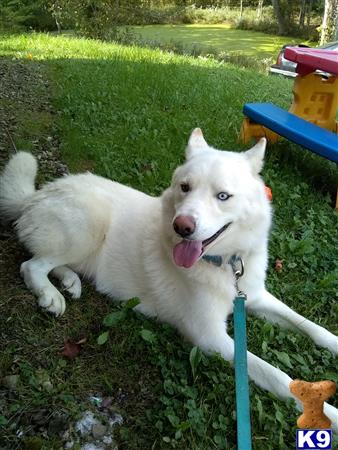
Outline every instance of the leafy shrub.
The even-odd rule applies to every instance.
[[[46,2],[42,0],[2,0],[0,8],[0,29],[9,29],[12,31],[17,31],[21,29],[29,29],[29,28],[42,31],[52,30],[56,30],[56,25],[51,13],[46,7]]]

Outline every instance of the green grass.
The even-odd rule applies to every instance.
[[[16,442],[15,429],[26,426],[22,418],[29,412],[48,407],[74,418],[84,406],[89,393],[98,392],[113,396],[117,404],[117,390],[128,393],[126,402],[117,406],[127,422],[117,433],[120,449],[180,449],[199,450],[236,448],[234,409],[234,381],[232,368],[218,357],[208,358],[200,355],[200,362],[192,370],[189,360],[191,346],[183,341],[172,328],[141,317],[129,310],[121,313],[128,318],[110,327],[102,325],[105,314],[122,310],[85,284],[83,302],[69,302],[65,316],[59,320],[48,317],[36,309],[34,299],[20,283],[18,292],[13,286],[20,276],[14,272],[6,288],[7,296],[2,299],[7,320],[2,329],[7,343],[0,361],[1,375],[19,373],[21,383],[17,396],[9,397],[15,408],[6,407],[3,411],[4,434],[10,442]],[[18,60],[30,67],[39,64],[50,81],[52,100],[57,113],[53,125],[61,142],[62,156],[74,172],[89,167],[95,172],[156,195],[169,184],[173,169],[183,160],[183,152],[190,130],[197,126],[202,128],[209,143],[220,148],[238,150],[244,148],[237,140],[242,118],[243,102],[270,101],[287,108],[291,99],[291,81],[281,78],[267,76],[210,60],[195,59],[137,47],[125,47],[88,40],[35,34],[3,38],[0,42],[0,55]],[[337,275],[335,271],[337,219],[328,193],[335,191],[335,166],[285,141],[269,149],[263,175],[274,194],[275,219],[271,239],[268,284],[270,290],[303,315],[337,333]],[[252,351],[296,377],[312,380],[337,377],[338,361],[328,351],[318,348],[306,338],[280,329],[257,319],[250,318],[248,324],[248,346]],[[286,450],[295,447],[295,412],[292,405],[280,401],[251,384],[252,417],[254,449]],[[80,356],[73,361],[64,363],[57,352],[65,336],[84,335],[89,339]],[[41,367],[48,371],[54,387],[52,393],[42,391],[37,381],[37,374]],[[110,332],[108,342],[102,346],[97,345],[97,337],[106,330]],[[278,274],[274,269],[275,258],[284,260],[284,270]],[[43,448],[60,448],[60,442],[56,437],[55,444],[50,438]],[[27,122],[21,125],[26,131],[32,118],[27,115]],[[17,250],[17,261],[28,257]]]
[[[216,24],[214,25],[194,24],[188,25],[153,25],[133,27],[133,30],[139,34],[141,38],[147,41],[156,41],[161,43],[180,42],[185,48],[190,49],[197,46],[207,51],[214,50],[231,54],[241,55],[259,58],[276,57],[279,51],[284,44],[291,43],[299,43],[300,39],[282,36],[272,35],[260,32],[236,29],[232,28],[230,24]]]

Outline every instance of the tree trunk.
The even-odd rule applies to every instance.
[[[321,36],[320,43],[322,45],[335,39],[337,34],[337,30],[338,8],[338,0],[325,0],[325,8],[322,26]]]
[[[305,19],[306,7],[306,0],[301,0],[300,8],[299,21],[299,25],[302,29],[304,26]]]
[[[282,13],[281,6],[279,0],[272,0],[272,3],[275,14],[277,19],[278,25],[278,33],[282,35],[285,34],[286,34],[286,26],[283,14]]]
[[[243,12],[243,0],[240,0],[240,11],[239,20],[243,19],[242,18]]]
[[[59,21],[56,15],[55,18],[55,22],[57,27],[58,33],[59,34],[61,34],[62,31],[60,22]]]
[[[264,0],[259,0],[258,3],[257,9],[256,12],[256,16],[257,20],[260,20],[262,16],[262,14],[263,4]]]
[[[307,13],[307,25],[309,28],[311,20],[312,4],[312,0],[308,0]]]

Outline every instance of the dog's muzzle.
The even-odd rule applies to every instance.
[[[182,267],[189,268],[202,256],[208,246],[213,242],[229,227],[232,222],[229,222],[221,228],[213,235],[203,241],[196,240],[190,239],[184,239],[174,247],[173,252],[173,257],[175,264]],[[179,223],[184,224],[190,224],[190,221],[183,220]],[[189,234],[185,234],[185,238],[192,234],[190,231]],[[183,215],[178,217],[184,217]]]

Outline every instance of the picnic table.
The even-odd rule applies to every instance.
[[[297,75],[294,82],[293,91],[293,102],[288,112],[270,103],[253,103],[244,105],[243,110],[245,117],[241,130],[241,140],[247,144],[252,138],[258,139],[264,136],[271,142],[276,142],[282,136],[338,164],[338,124],[336,120],[336,113],[338,105],[338,52],[325,50],[293,47],[289,47],[285,51],[286,58],[297,63],[296,71]],[[338,192],[336,206],[338,210]]]
[[[303,48],[293,47],[287,47],[285,50],[285,58],[289,60],[297,63],[296,72],[301,75],[306,75],[316,70],[321,70],[331,74],[338,75],[338,52],[320,49]]]

